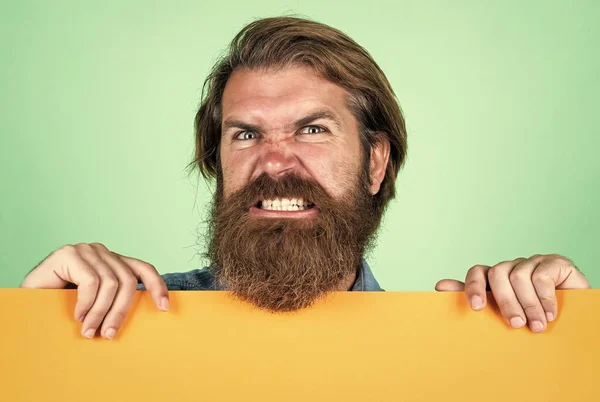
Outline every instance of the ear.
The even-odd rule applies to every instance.
[[[389,159],[390,151],[390,144],[386,135],[382,133],[377,133],[377,142],[371,147],[370,154],[370,190],[373,195],[377,194],[379,192],[381,184],[385,176]]]

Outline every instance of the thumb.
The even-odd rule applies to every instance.
[[[445,279],[437,282],[435,289],[436,291],[445,292],[461,292],[465,290],[465,284],[461,281],[449,279]]]

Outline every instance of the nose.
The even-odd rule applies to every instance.
[[[297,165],[297,158],[289,150],[281,147],[281,144],[263,144],[264,148],[263,153],[260,159],[260,170],[268,174],[272,177],[276,178],[294,169]]]

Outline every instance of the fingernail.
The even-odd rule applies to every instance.
[[[522,318],[517,316],[510,319],[510,323],[513,328],[521,328],[525,323],[525,322]]]
[[[84,337],[91,339],[95,334],[96,329],[89,329],[84,333]]]
[[[114,328],[109,328],[109,329],[105,331],[105,337],[108,339],[113,339],[115,337],[116,331]]]
[[[160,299],[160,309],[164,311],[167,311],[169,308],[169,302],[168,298],[164,297]]]
[[[535,332],[539,332],[543,330],[544,326],[544,324],[540,321],[533,321],[531,324],[531,329]]]
[[[471,307],[476,310],[478,310],[482,308],[483,306],[483,301],[481,297],[477,295],[474,295],[471,299]]]
[[[548,322],[550,322],[554,320],[554,314],[550,312],[546,312],[546,317]]]

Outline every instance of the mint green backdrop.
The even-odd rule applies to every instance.
[[[409,134],[409,159],[398,180],[398,196],[387,213],[376,250],[369,259],[379,280],[387,290],[432,290],[436,280],[445,277],[463,278],[467,268],[477,263],[490,264],[536,253],[560,253],[572,258],[597,288],[600,284],[600,110],[600,1],[435,1],[266,1],[15,1],[0,4],[0,192],[0,287],[17,287],[27,272],[53,250],[67,243],[100,241],[115,251],[153,262],[161,272],[190,270],[202,265],[196,238],[211,188],[184,170],[192,155],[192,124],[203,81],[212,63],[236,32],[254,18],[294,13],[310,17],[342,29],[370,51],[391,80],[406,115]]]

